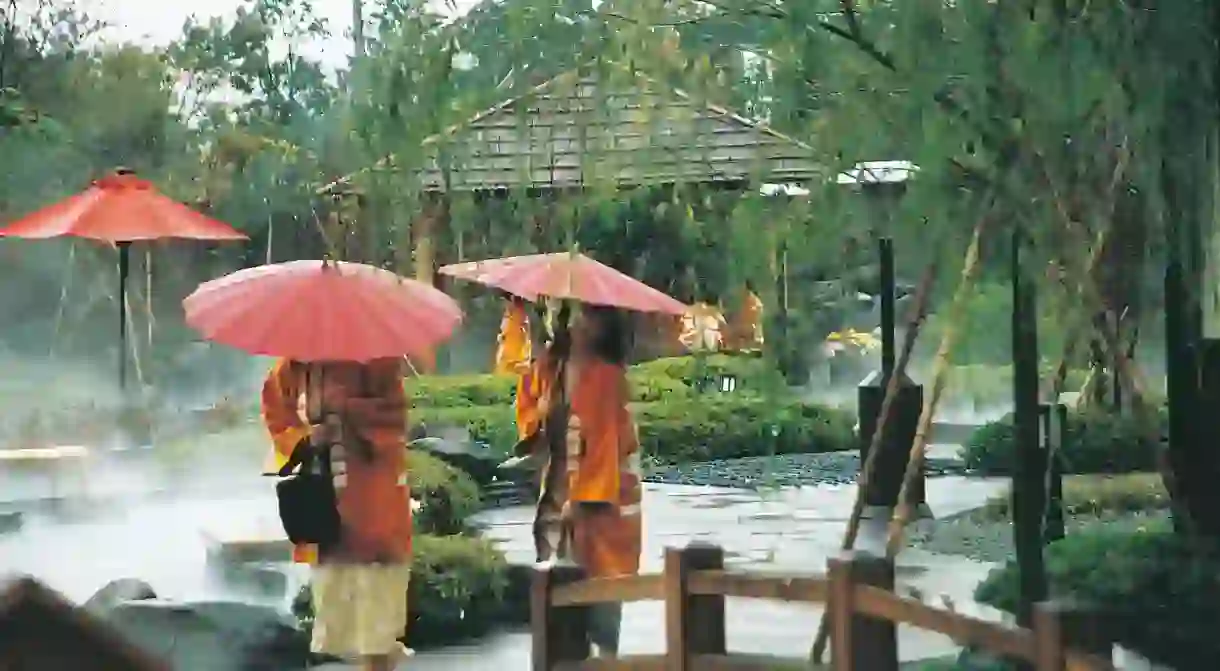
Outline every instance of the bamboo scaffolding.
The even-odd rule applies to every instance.
[[[899,493],[895,514],[891,519],[887,535],[886,555],[889,559],[896,556],[904,539],[903,534],[911,515],[910,506],[907,501],[908,493],[916,477],[921,473],[926,454],[926,447],[934,416],[948,379],[948,362],[978,266],[980,239],[986,221],[985,217],[976,225],[964,260],[958,285],[951,302],[948,317],[934,361],[931,392],[924,402]]]
[[[938,265],[935,261],[927,267],[918,287],[904,336],[903,346],[887,385],[876,427],[870,441],[870,447],[858,477],[857,495],[841,547],[844,551],[852,549],[857,538],[866,500],[866,492],[876,467],[877,456],[880,452],[885,428],[892,413],[893,404],[898,395],[899,381],[904,375],[910,360],[919,331],[927,317],[931,289]],[[810,655],[812,664],[819,664],[824,651],[828,632],[828,611],[823,615]]]

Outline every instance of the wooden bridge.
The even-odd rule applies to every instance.
[[[532,671],[773,671],[794,666],[795,660],[733,654],[726,649],[725,596],[825,604],[831,613],[832,671],[897,671],[899,664],[897,624],[904,624],[942,634],[958,643],[1019,661],[1038,671],[1104,671],[1113,669],[1111,642],[1099,639],[1096,616],[1056,603],[1038,604],[1032,630],[987,621],[926,605],[923,601],[896,594],[893,562],[864,554],[848,554],[830,561],[825,575],[797,576],[725,569],[722,548],[696,542],[681,549],[667,548],[663,573],[613,578],[585,579],[578,567],[563,565],[536,568],[533,580],[531,601]],[[612,658],[592,658],[588,634],[587,606],[601,603],[619,603],[654,600],[665,602],[666,653]],[[818,622],[809,622],[811,636]]]

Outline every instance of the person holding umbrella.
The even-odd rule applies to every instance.
[[[541,491],[535,512],[534,537],[538,562],[575,560],[592,577],[632,574],[639,571],[642,535],[641,484],[637,434],[627,405],[626,330],[620,309],[682,316],[687,307],[671,297],[585,255],[574,251],[522,256],[454,264],[440,268],[440,273],[473,281],[535,301],[558,301],[549,324],[552,339],[545,353],[535,363],[531,374],[536,377],[543,417],[535,433],[518,443],[518,457],[533,454],[545,457]],[[621,621],[621,606],[593,606],[590,639],[603,656],[617,656]]]
[[[187,322],[210,339],[248,352],[279,357],[262,390],[263,416],[274,445],[270,474],[284,477],[276,486],[280,517],[294,549],[294,560],[312,564],[314,621],[313,650],[358,661],[366,671],[390,671],[407,652],[397,640],[405,636],[411,540],[411,502],[406,480],[406,397],[403,389],[404,357],[425,353],[450,336],[462,319],[454,300],[432,287],[368,265],[327,261],[298,261],[246,269],[203,284],[184,301]]]
[[[565,440],[567,451],[566,497],[560,517],[570,530],[572,557],[593,578],[637,574],[642,550],[642,480],[637,429],[628,408],[629,395],[626,374],[628,342],[625,315],[608,307],[584,306],[572,331],[571,356],[566,368],[564,384],[570,410]],[[590,638],[602,655],[612,657],[618,654],[622,612],[621,604],[597,604],[590,609]]]
[[[299,544],[294,547],[294,559],[313,564],[312,596],[315,615],[312,646],[315,652],[362,660],[367,671],[389,671],[406,652],[398,641],[406,629],[412,531],[411,502],[406,480],[406,399],[402,384],[404,363],[401,358],[375,360],[367,364],[343,362],[314,366],[286,359],[277,362],[265,381],[262,394],[263,416],[281,466],[294,458],[325,457],[334,482],[340,525],[339,537],[331,544]],[[322,422],[310,424],[301,402],[313,392],[327,411]]]

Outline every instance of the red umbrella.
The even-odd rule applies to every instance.
[[[0,236],[37,239],[73,236],[115,243],[119,251],[119,303],[120,325],[119,376],[121,388],[126,384],[126,283],[129,265],[130,245],[133,241],[172,238],[208,240],[243,240],[247,237],[226,224],[207,217],[161,194],[147,181],[137,178],[130,170],[118,169],[116,173],[97,180],[85,191],[23,217],[0,230]]]
[[[503,290],[529,300],[536,300],[541,297],[577,300],[587,303],[621,308],[644,312],[656,312],[680,315],[688,308],[679,301],[583,254],[561,253],[530,255],[448,265],[439,269],[440,273],[473,281]]]
[[[431,286],[375,267],[353,263],[305,260],[249,268],[202,284],[183,301],[187,323],[210,340],[254,354],[271,355],[309,362],[342,361],[368,362],[374,359],[426,354],[432,347],[450,337],[462,319],[462,312],[452,298]]]

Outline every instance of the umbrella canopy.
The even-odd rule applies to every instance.
[[[540,297],[576,300],[591,304],[622,308],[644,312],[655,312],[682,315],[687,307],[679,301],[653,288],[583,254],[565,252],[513,257],[448,265],[438,269],[442,274],[465,279],[503,290],[529,300],[536,300]]]
[[[208,217],[158,192],[151,183],[125,171],[98,179],[85,191],[27,215],[0,230],[0,236],[41,239],[71,236],[118,243],[167,238],[210,240],[243,240],[247,237],[226,224]]]
[[[159,193],[148,181],[140,179],[127,169],[118,169],[115,173],[97,180],[85,191],[27,215],[0,230],[0,237],[43,239],[72,236],[116,243],[119,253],[118,268],[119,340],[118,364],[120,389],[126,389],[127,312],[126,287],[130,258],[130,244],[135,241],[169,238],[211,240],[244,240],[248,237],[226,224],[208,217]]]
[[[450,337],[463,318],[461,310],[451,298],[435,288],[375,267],[356,263],[304,260],[249,268],[200,285],[184,302],[187,323],[211,340],[253,354],[277,356],[308,362],[339,361],[367,362],[375,359],[426,354],[432,347]]]

